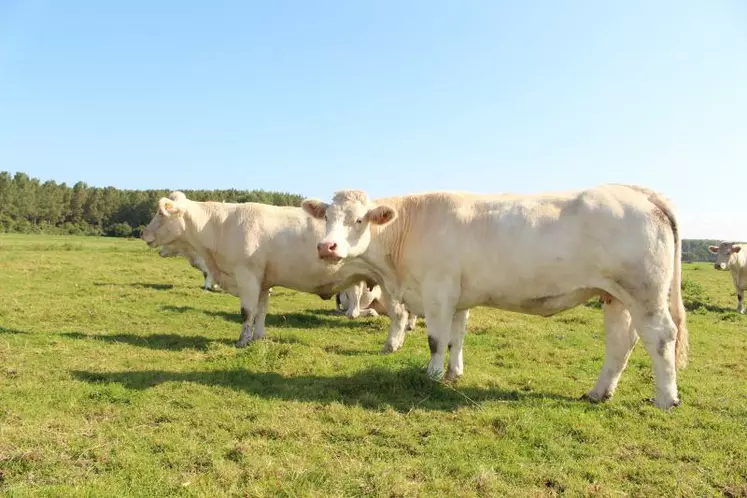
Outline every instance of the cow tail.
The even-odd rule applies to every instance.
[[[675,241],[675,248],[674,271],[670,291],[670,312],[677,328],[677,332],[675,344],[675,364],[677,369],[683,369],[687,366],[689,347],[689,333],[686,322],[686,312],[683,301],[682,294],[682,245],[680,236],[674,218],[670,217],[672,223]],[[671,216],[668,211],[667,216]]]
[[[682,296],[682,243],[676,216],[672,207],[660,194],[638,186],[632,188],[647,195],[649,201],[662,211],[668,219],[673,233],[675,246],[674,257],[674,270],[670,286],[669,299],[669,308],[671,316],[676,327],[675,350],[675,365],[677,369],[683,369],[687,366],[689,347],[689,334],[686,322],[686,313]]]

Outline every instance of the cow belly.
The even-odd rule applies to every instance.
[[[579,289],[579,290],[557,295],[548,295],[529,298],[516,303],[508,301],[503,301],[499,299],[491,300],[488,306],[529,314],[547,317],[575,307],[587,301],[601,292],[597,289]]]

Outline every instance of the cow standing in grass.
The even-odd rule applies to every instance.
[[[189,248],[205,261],[211,275],[224,290],[240,298],[243,326],[237,346],[243,348],[250,340],[265,337],[264,318],[267,308],[270,288],[277,285],[304,292],[314,293],[325,299],[330,299],[335,293],[363,280],[375,284],[357,270],[357,265],[328,264],[316,257],[317,240],[324,235],[324,223],[309,216],[299,207],[283,207],[257,203],[228,203],[191,201],[181,192],[176,191],[159,200],[158,211],[140,236],[151,247],[170,245]],[[391,323],[388,337],[403,336],[407,318],[406,312]],[[388,338],[383,351],[393,351]]]
[[[681,243],[677,220],[671,205],[658,194],[645,188],[617,185],[606,185],[585,190],[532,195],[483,195],[464,193],[424,193],[371,201],[363,191],[349,190],[336,193],[331,204],[308,198],[301,205],[310,215],[326,222],[326,232],[314,252],[335,267],[341,263],[363,265],[395,302],[400,302],[417,315],[425,316],[431,357],[427,372],[435,376],[442,375],[447,347],[450,351],[446,379],[454,379],[463,374],[462,346],[470,307],[482,305],[547,317],[582,304],[595,296],[603,296],[606,334],[606,357],[596,386],[584,396],[597,402],[612,396],[639,335],[652,359],[656,388],[655,405],[665,409],[679,404],[675,367],[685,367],[689,342],[681,293]]]
[[[710,246],[709,250],[716,255],[716,261],[714,267],[718,270],[728,270],[732,276],[733,282],[737,295],[737,310],[740,314],[745,312],[743,298],[745,289],[747,289],[747,255],[743,249],[743,245],[732,242],[723,242],[718,246]]]
[[[371,288],[363,281],[350,287],[341,292],[336,294],[336,308],[350,318],[354,319],[360,316],[378,316],[384,314],[388,314],[386,307],[382,301],[382,293],[380,285],[376,285]],[[415,314],[410,313],[407,324],[406,330],[414,330],[417,318]]]
[[[218,286],[214,281],[208,267],[203,258],[199,256],[196,252],[187,246],[181,247],[177,244],[171,244],[162,246],[159,253],[161,257],[183,257],[188,260],[188,261],[192,267],[198,270],[203,274],[204,280],[203,288],[206,290],[217,290]]]

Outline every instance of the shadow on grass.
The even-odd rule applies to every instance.
[[[89,334],[77,332],[60,333],[59,335],[75,339],[90,339],[113,343],[118,343],[131,345],[158,350],[171,350],[176,351],[189,349],[200,350],[205,350],[213,343],[232,345],[236,340],[232,340],[219,338],[214,339],[201,336],[192,336],[176,334],[157,334],[147,335],[125,334],[115,334],[109,335]]]
[[[157,290],[168,290],[173,288],[175,286],[173,284],[151,283],[142,283],[142,282],[126,284],[116,283],[98,282],[94,282],[93,285],[96,286],[127,286],[141,288],[145,288]]]
[[[329,345],[327,346],[323,346],[322,349],[325,353],[333,354],[343,356],[376,356],[380,355],[380,349],[370,349],[366,350],[356,349],[347,348],[339,345]]]
[[[379,325],[374,321],[361,318],[354,320],[347,319],[344,315],[328,309],[315,309],[304,312],[299,312],[280,314],[267,314],[265,321],[266,326],[273,327],[305,328],[334,327],[380,329]],[[160,308],[165,311],[184,313],[199,312],[209,316],[219,318],[239,324],[243,321],[241,314],[223,311],[202,310],[188,306],[181,306],[165,305]],[[336,319],[327,317],[338,317]]]
[[[683,301],[687,311],[695,311],[702,308],[710,312],[719,313],[727,313],[736,312],[736,308],[726,308],[696,299],[689,299],[685,298]],[[601,309],[602,307],[601,301],[597,300],[592,300],[584,304],[584,306],[590,308]]]
[[[221,344],[234,346],[239,337],[238,331],[235,339],[215,338],[175,334],[155,334],[147,335],[125,334],[93,334],[77,332],[60,333],[61,336],[76,339],[86,339],[97,340],[117,344],[125,344],[157,350],[168,350],[177,351],[190,349],[197,350],[205,350],[212,344]],[[294,337],[276,337],[266,336],[263,340],[277,344],[306,344],[305,342]],[[27,333],[21,331],[15,333]]]
[[[726,308],[709,303],[701,301],[702,300],[685,300],[684,304],[687,311],[694,311],[702,308],[708,311],[718,313],[727,313],[736,312],[736,308]]]
[[[476,406],[485,401],[510,401],[521,402],[546,399],[567,402],[580,402],[575,398],[549,393],[530,393],[496,388],[452,387],[429,379],[422,368],[412,366],[396,371],[374,367],[353,374],[327,377],[312,375],[286,376],[272,372],[252,372],[241,370],[226,370],[179,372],[159,370],[112,372],[71,371],[74,378],[91,383],[118,383],[129,389],[143,390],[168,382],[185,382],[224,387],[262,398],[307,402],[331,403],[335,402],[376,410],[385,410],[390,408],[399,412],[407,412],[413,409],[438,410],[453,410],[459,407]]]
[[[12,329],[0,326],[0,334],[29,334],[29,332],[24,331],[16,329]]]

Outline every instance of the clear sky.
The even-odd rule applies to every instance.
[[[38,178],[124,188],[223,188],[279,190],[327,199],[339,188],[362,188],[374,197],[430,190],[464,190],[484,192],[527,192],[585,187],[605,182],[633,182],[665,192],[679,208],[684,237],[747,239],[747,2],[740,0],[515,1],[501,0],[388,0],[156,1],[0,0],[0,170],[23,171]]]

